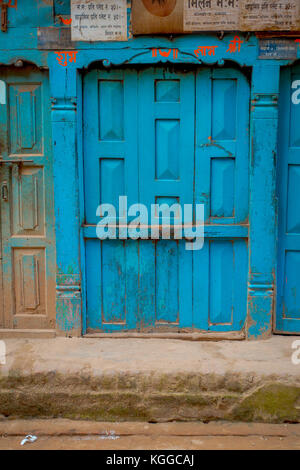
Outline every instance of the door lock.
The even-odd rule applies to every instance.
[[[7,183],[3,183],[1,189],[1,196],[2,200],[7,201],[8,201],[8,188]]]

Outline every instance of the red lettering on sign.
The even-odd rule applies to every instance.
[[[60,18],[61,22],[65,25],[70,25],[72,23],[72,19],[71,18],[69,19],[64,19],[61,15]]]
[[[60,65],[66,67],[68,63],[68,57],[66,56],[69,56],[69,62],[73,62],[76,63],[76,56],[78,51],[62,51],[60,52],[58,51],[54,53],[57,55],[57,60]]]
[[[239,52],[240,52],[241,48],[241,44],[242,45],[244,41],[241,41],[240,37],[239,36],[235,36],[234,39],[229,42],[229,47],[226,52],[234,53]]]

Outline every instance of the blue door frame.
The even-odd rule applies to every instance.
[[[78,335],[86,333],[86,310],[84,241],[80,228],[84,221],[83,192],[82,107],[82,77],[80,70],[100,61],[105,66],[116,66],[124,64],[183,63],[221,66],[228,57],[227,44],[210,37],[191,37],[178,38],[171,43],[165,38],[155,38],[135,39],[124,49],[118,49],[118,43],[111,46],[103,45],[103,49],[91,49],[80,52],[76,65],[71,63],[67,70],[57,65],[54,56],[49,56],[50,74],[53,102],[52,114],[55,166],[56,221],[57,241],[57,307],[58,331],[62,334],[73,334]],[[286,62],[260,61],[256,59],[257,41],[253,36],[247,45],[247,55],[245,51],[235,58],[238,65],[247,65],[252,68],[251,89],[250,124],[249,229],[245,223],[248,233],[248,244],[247,318],[244,330],[247,338],[251,339],[264,338],[271,335],[273,326],[274,295],[276,257],[276,209],[274,205],[275,191],[275,156],[277,149],[278,103],[280,68]],[[217,41],[220,45],[217,53],[218,57],[209,57],[200,62],[193,52],[199,41],[213,44]],[[152,47],[178,47],[178,57],[161,58],[152,56]],[[62,167],[69,173],[66,180]]]
[[[250,102],[249,83],[241,72],[232,68],[220,69],[197,67],[187,72],[173,66],[170,72],[167,65],[160,67],[148,67],[139,71],[134,68],[113,70],[93,69],[84,75],[84,161],[85,223],[82,228],[85,241],[88,332],[117,332],[134,330],[152,332],[173,331],[241,331],[245,325],[247,302],[247,264],[249,149],[249,116]],[[142,202],[151,213],[151,204],[199,204],[203,204],[205,209],[206,240],[202,250],[193,252],[185,250],[185,241],[171,240],[150,241],[114,240],[99,242],[95,228],[100,218],[96,214],[97,205],[111,203],[117,209],[119,196],[127,195],[127,206]]]

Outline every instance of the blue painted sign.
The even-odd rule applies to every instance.
[[[274,59],[280,60],[297,59],[297,50],[298,46],[294,40],[280,39],[259,39],[259,59]]]

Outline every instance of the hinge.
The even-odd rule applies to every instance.
[[[6,32],[7,30],[7,26],[8,22],[7,17],[7,12],[8,4],[6,3],[1,3],[1,30],[2,32]]]

